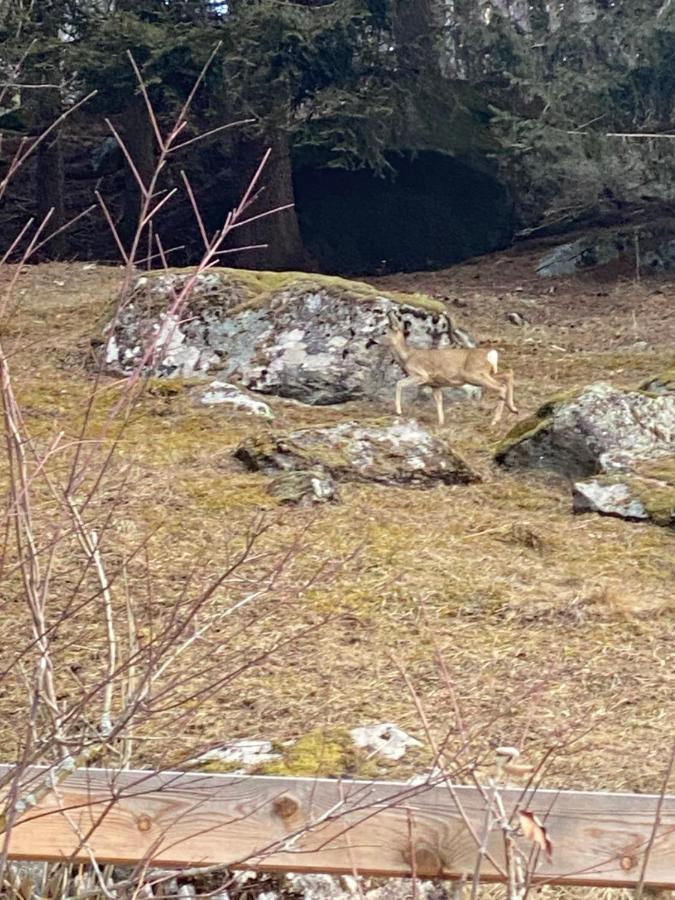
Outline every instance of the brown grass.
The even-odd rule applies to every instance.
[[[292,566],[298,578],[307,576],[331,557],[350,556],[332,585],[313,588],[298,602],[272,604],[245,637],[247,652],[330,614],[331,622],[239,679],[218,703],[203,702],[190,726],[169,741],[175,754],[199,743],[251,735],[284,741],[321,729],[343,729],[374,721],[393,721],[421,738],[425,737],[394,660],[402,664],[412,679],[438,735],[453,726],[453,704],[434,657],[436,645],[445,662],[478,752],[495,743],[520,743],[533,760],[553,741],[584,735],[556,756],[546,783],[552,786],[625,790],[658,790],[675,716],[674,559],[672,531],[600,517],[573,517],[567,485],[553,476],[503,473],[492,464],[490,451],[501,434],[490,433],[488,405],[462,404],[449,409],[449,430],[459,452],[484,474],[483,484],[418,491],[351,484],[342,487],[342,504],[310,511],[281,508],[265,493],[266,476],[244,472],[230,455],[240,439],[266,426],[244,414],[198,408],[188,391],[147,393],[124,437],[119,458],[134,465],[109,552],[122,555],[151,529],[158,528],[148,550],[157,604],[170,603],[197,557],[204,557],[197,586],[223,564],[227,535],[240,533],[255,511],[272,510],[279,523],[264,539],[274,549],[305,527],[304,550]],[[524,256],[506,254],[444,272],[383,278],[381,286],[448,296],[459,324],[503,349],[504,365],[516,369],[517,399],[523,416],[531,413],[550,396],[600,378],[631,387],[672,363],[675,313],[662,285],[627,282],[598,286],[587,280],[551,283],[532,280]],[[16,383],[32,434],[43,443],[60,430],[74,434],[92,381],[84,362],[97,319],[115,291],[119,270],[55,264],[29,269],[20,279],[21,300],[7,328],[13,346]],[[369,417],[390,411],[367,403],[312,409],[272,398],[276,428]],[[0,629],[3,660],[24,623],[17,602],[6,602]],[[11,745],[11,720],[17,696],[0,696],[0,739]],[[129,568],[132,589],[145,590],[146,564],[137,562]],[[117,388],[107,381],[93,422],[100,422]],[[430,400],[413,410],[432,429],[436,418]],[[531,321],[525,328],[509,324],[504,316],[515,309]],[[139,752],[138,763],[149,762],[159,753],[154,742]],[[231,656],[246,652],[233,638]],[[402,764],[391,775],[404,775],[411,765]],[[453,306],[454,296],[467,300],[468,306]]]

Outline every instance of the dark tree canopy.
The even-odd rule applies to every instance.
[[[407,265],[388,221],[395,195],[402,247],[417,233],[436,247],[435,232],[460,232],[462,220],[470,233],[440,260],[417,247],[409,256],[409,265],[442,263],[507,242],[515,226],[538,227],[565,211],[565,222],[605,215],[618,205],[664,202],[672,188],[672,141],[663,141],[648,157],[646,144],[623,146],[607,133],[672,132],[675,100],[675,6],[654,0],[609,4],[596,0],[518,2],[505,0],[187,0],[0,0],[0,58],[5,82],[0,101],[0,122],[6,156],[22,138],[35,136],[64,109],[94,89],[97,95],[55,131],[0,212],[6,227],[18,217],[18,195],[40,216],[51,210],[56,227],[90,202],[94,186],[106,192],[124,239],[132,233],[138,212],[139,190],[104,120],[123,137],[144,179],[156,163],[157,145],[128,55],[133,54],[161,124],[181,107],[215,46],[220,47],[196,95],[185,136],[244,119],[247,123],[215,135],[168,167],[164,175],[168,187],[187,169],[210,229],[218,227],[268,148],[272,150],[257,211],[298,202],[298,208],[256,222],[239,235],[243,243],[266,243],[269,249],[236,257],[236,263],[277,268],[350,265],[330,246],[357,218],[388,237],[371,242],[397,265]],[[112,257],[115,252],[102,220],[60,236],[44,248],[48,254]],[[167,205],[160,222],[168,244],[185,244],[175,262],[191,259],[199,238],[188,211]],[[486,202],[481,222],[473,222],[452,182],[467,170]],[[320,216],[319,190],[325,190],[326,216]],[[353,263],[366,270],[382,261]],[[331,233],[321,233],[323,219],[331,222]]]

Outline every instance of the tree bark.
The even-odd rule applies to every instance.
[[[55,232],[65,224],[64,175],[64,165],[61,130],[60,125],[40,144],[37,151],[36,170],[37,204],[37,221],[41,223],[52,210],[44,235]],[[60,94],[58,88],[40,90],[38,104],[38,132],[41,133],[57,119],[61,112]],[[49,240],[44,249],[44,253],[51,258],[63,258],[66,253],[66,234],[62,232]]]
[[[155,137],[143,97],[139,92],[131,98],[128,107],[123,114],[122,135],[126,148],[143,183],[147,187],[154,171],[156,160]],[[126,163],[122,218],[119,225],[120,236],[126,248],[130,247],[138,226],[142,200],[142,194],[137,180],[130,166]]]
[[[265,248],[234,253],[234,264],[240,267],[278,270],[306,268],[309,262],[302,238],[295,207],[259,219],[233,232],[234,246],[241,247],[256,244],[266,244]],[[267,137],[246,141],[237,157],[245,161],[247,179],[253,175],[268,148],[272,151],[268,161],[257,185],[262,189],[260,196],[244,215],[245,219],[290,203],[294,203],[294,194],[289,135],[280,127]]]
[[[65,203],[64,199],[65,181],[61,127],[57,126],[39,145],[36,156],[36,186],[38,222],[42,222],[51,211],[51,215],[45,231],[45,236],[61,228],[65,223]],[[55,122],[62,113],[61,91],[59,85],[61,78],[58,62],[60,50],[53,47],[48,48],[42,65],[37,72],[38,81],[43,84],[54,84],[54,88],[41,88],[36,91],[36,115],[37,135],[41,134]],[[57,46],[58,30],[62,12],[58,3],[43,2],[36,4],[36,20],[46,40]],[[62,258],[66,252],[66,235],[62,232],[54,237],[46,244],[43,252],[50,258]]]

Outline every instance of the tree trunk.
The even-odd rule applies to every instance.
[[[62,228],[65,223],[64,180],[64,165],[61,132],[61,127],[56,127],[38,147],[36,165],[37,211],[38,222],[42,222],[52,209],[53,210],[45,230],[45,236]],[[39,90],[38,103],[38,132],[41,133],[57,119],[61,112],[61,106],[59,88]],[[63,258],[66,253],[66,234],[62,232],[50,239],[43,250],[49,258]],[[58,71],[51,73],[58,77]]]
[[[150,184],[156,161],[155,141],[154,134],[143,97],[139,92],[131,98],[128,108],[123,115],[122,138],[137,171],[146,187]],[[126,167],[122,217],[119,227],[120,236],[125,247],[129,250],[138,227],[142,198],[142,194],[135,175],[127,163]]]
[[[41,64],[37,69],[36,78],[42,84],[54,84],[54,88],[41,88],[36,91],[36,114],[37,134],[41,134],[54,123],[62,113],[59,60],[61,55],[58,40],[58,30],[62,15],[59,3],[44,2],[36,4],[36,18],[44,37],[53,46],[48,46]],[[38,147],[36,158],[36,185],[38,222],[42,222],[48,214],[52,211],[44,233],[45,236],[61,228],[65,223],[64,180],[64,165],[60,125],[54,129]],[[51,258],[64,257],[66,250],[66,237],[62,231],[45,245],[44,253]]]
[[[301,269],[308,266],[308,258],[302,239],[295,209],[291,208],[259,219],[233,232],[233,246],[240,247],[255,244],[266,244],[264,249],[242,251],[234,254],[233,264],[240,267],[277,270],[286,269]],[[290,203],[294,203],[294,194],[289,137],[285,130],[277,129],[273,134],[263,138],[246,141],[237,155],[238,159],[245,160],[247,179],[253,175],[268,148],[272,151],[258,183],[258,189],[262,188],[260,196],[244,215],[245,219]]]

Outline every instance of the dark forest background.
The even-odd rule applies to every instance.
[[[215,47],[219,48],[196,97],[185,140],[228,122],[246,121],[183,150],[165,171],[165,188],[188,174],[209,229],[216,230],[270,147],[272,152],[256,211],[294,202],[294,209],[252,223],[237,236],[240,244],[266,243],[267,248],[227,257],[232,264],[263,268],[304,268],[352,274],[435,268],[506,245],[519,236],[563,231],[582,225],[634,221],[673,215],[675,170],[675,3],[668,0],[307,0],[22,0],[0,1],[0,123],[3,163],[92,90],[97,94],[54,128],[6,193],[0,209],[0,235],[14,236],[27,218],[52,210],[52,232],[92,203],[96,189],[105,196],[124,240],[130,240],[137,223],[138,188],[110,127],[121,134],[144,177],[154,168],[158,147],[128,55],[134,56],[161,121],[175,115]],[[44,245],[42,258],[116,260],[117,251],[100,211],[93,211]],[[194,261],[202,245],[190,208],[168,202],[156,222],[173,265]]]

